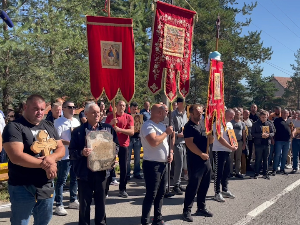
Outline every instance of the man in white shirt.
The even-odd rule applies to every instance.
[[[69,146],[71,138],[71,133],[75,127],[80,126],[80,122],[74,117],[75,107],[73,102],[68,101],[64,102],[62,107],[64,112],[63,116],[59,118],[54,121],[54,125],[57,130],[58,134],[62,141],[65,147],[65,155],[62,160],[57,163],[58,169],[56,187],[55,189],[56,195],[55,197],[56,205],[55,213],[58,215],[63,216],[67,215],[67,211],[65,210],[62,202],[63,198],[63,187],[66,182],[69,173],[70,171],[70,199],[69,208],[75,209],[79,209],[79,203],[77,199],[77,185],[76,176],[73,170],[69,156]]]
[[[219,202],[225,202],[223,196],[229,198],[236,198],[228,189],[228,177],[230,173],[230,166],[231,162],[230,153],[237,150],[237,147],[231,146],[228,134],[228,130],[234,130],[231,122],[233,120],[235,113],[232,109],[227,109],[225,113],[226,127],[225,131],[221,124],[221,133],[219,138],[216,131],[216,125],[214,122],[213,129],[214,137],[213,148],[215,164],[215,173],[214,182],[215,196],[215,200]],[[222,194],[220,191],[220,184],[222,184]]]
[[[173,133],[173,126],[166,127],[162,122],[166,116],[166,111],[164,105],[157,104],[152,106],[151,111],[151,118],[145,122],[142,126],[140,134],[143,148],[144,152],[143,163],[143,168],[144,176],[146,187],[146,194],[143,202],[142,211],[141,224],[143,225],[150,224],[150,213],[153,201],[154,203],[154,216],[152,225],[166,225],[162,219],[161,211],[165,192],[165,188],[167,183],[167,164],[172,162],[173,158],[173,151],[171,148],[171,153],[169,158],[169,147],[167,137]]]

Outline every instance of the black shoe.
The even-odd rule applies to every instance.
[[[153,222],[152,225],[169,225],[163,221],[158,221],[160,222]]]
[[[262,178],[270,180],[270,178],[268,174],[262,176],[264,177]]]
[[[173,192],[177,195],[183,195],[183,193],[179,186],[174,186],[173,188]]]
[[[196,214],[197,216],[212,217],[213,217],[213,215],[209,210],[208,212],[207,208],[203,208],[205,209],[197,209]]]
[[[297,173],[298,170],[297,169],[293,169],[290,173],[290,174],[294,174]]]
[[[255,174],[253,178],[256,179],[258,179],[258,174]]]
[[[171,192],[167,192],[164,194],[164,198],[170,198],[174,196],[175,194]]]
[[[236,178],[243,179],[245,177],[241,174],[236,174],[236,176],[235,174]]]
[[[180,190],[184,192],[186,191],[186,187],[184,187],[180,185],[179,186]]]
[[[119,197],[126,198],[128,198],[128,195],[126,191],[124,189],[123,191],[119,191]]]
[[[288,175],[288,173],[284,170],[280,170],[280,174],[284,175]]]
[[[138,176],[134,176],[135,179],[145,179],[140,175],[136,175]]]
[[[277,175],[276,174],[276,171],[274,169],[271,174],[273,176]]]
[[[191,212],[187,211],[185,213],[184,211],[182,217],[184,221],[191,222],[193,222],[193,217],[191,216]]]

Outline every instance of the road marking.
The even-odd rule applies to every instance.
[[[274,197],[270,200],[263,203],[256,208],[250,212],[242,219],[233,225],[245,225],[252,221],[253,219],[264,211],[272,205],[277,202],[279,198],[290,192],[294,189],[300,185],[300,179],[290,185],[281,192]]]

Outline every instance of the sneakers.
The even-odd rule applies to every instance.
[[[75,202],[70,202],[69,205],[69,209],[79,209],[79,204],[78,200],[73,201]]]
[[[294,174],[297,173],[298,169],[293,169],[290,173],[290,174]]]
[[[258,174],[254,174],[253,180],[254,179],[258,179]]]
[[[241,174],[236,174],[235,177],[241,179],[243,179],[245,177]]]
[[[187,181],[189,180],[188,174],[184,174],[183,179]]]
[[[276,174],[276,171],[274,169],[271,174],[273,176],[277,175]]]
[[[163,221],[158,221],[160,222],[153,222],[152,225],[169,225]]]
[[[128,195],[126,191],[124,189],[123,191],[119,191],[119,197],[126,198],[128,198]]]
[[[212,217],[213,217],[213,215],[209,210],[208,212],[207,208],[203,208],[205,209],[197,209],[196,214],[197,216]]]
[[[119,184],[120,183],[116,180],[114,180],[109,184],[111,185],[118,186]]]
[[[219,193],[217,195],[216,193],[214,199],[219,202],[225,202],[225,200],[222,195],[223,194]]]
[[[184,221],[191,222],[193,222],[193,217],[192,219],[191,212],[190,211],[186,211],[185,213],[184,211],[182,217]]]
[[[288,169],[292,169],[292,165],[291,164],[287,164],[286,166],[285,164],[285,168]]]
[[[55,209],[55,213],[60,216],[66,216],[68,214],[66,210],[65,210],[63,205],[59,205],[61,206],[57,206]]]
[[[262,178],[270,180],[270,178],[268,174],[262,176],[264,177]]]
[[[136,175],[138,176],[134,176],[135,179],[145,179],[140,175]]]
[[[224,198],[228,198],[233,199],[236,197],[229,191],[225,191],[227,192],[223,191],[222,190],[222,194]]]
[[[183,193],[180,187],[181,186],[174,186],[173,188],[173,192],[177,195],[183,195]]]
[[[179,186],[180,190],[184,192],[186,191],[186,187],[184,187],[180,185]]]

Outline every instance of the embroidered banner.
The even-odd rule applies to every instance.
[[[87,33],[89,56],[90,77],[91,91],[94,97],[96,98],[100,97],[102,93],[105,93],[109,101],[113,100],[117,94],[119,89],[124,98],[129,103],[133,97],[134,93],[135,60],[134,55],[134,45],[133,26],[132,19],[105,17],[99,17],[87,16]]]
[[[216,125],[217,135],[219,139],[221,132],[221,126],[222,124],[225,130],[226,124],[225,120],[224,97],[224,83],[223,66],[223,62],[212,59],[211,60],[210,69],[210,73],[208,89],[208,95],[205,120],[206,133],[209,134],[212,132],[213,128],[213,124],[215,121]]]
[[[153,28],[153,32],[150,62],[148,80],[148,87],[153,94],[157,94],[162,88],[165,83],[165,94],[170,101],[174,100],[177,94],[177,83],[178,81],[179,92],[184,98],[188,95],[190,84],[190,73],[192,46],[192,42],[194,19],[195,12],[172,5],[158,1],[156,4],[156,10]]]

